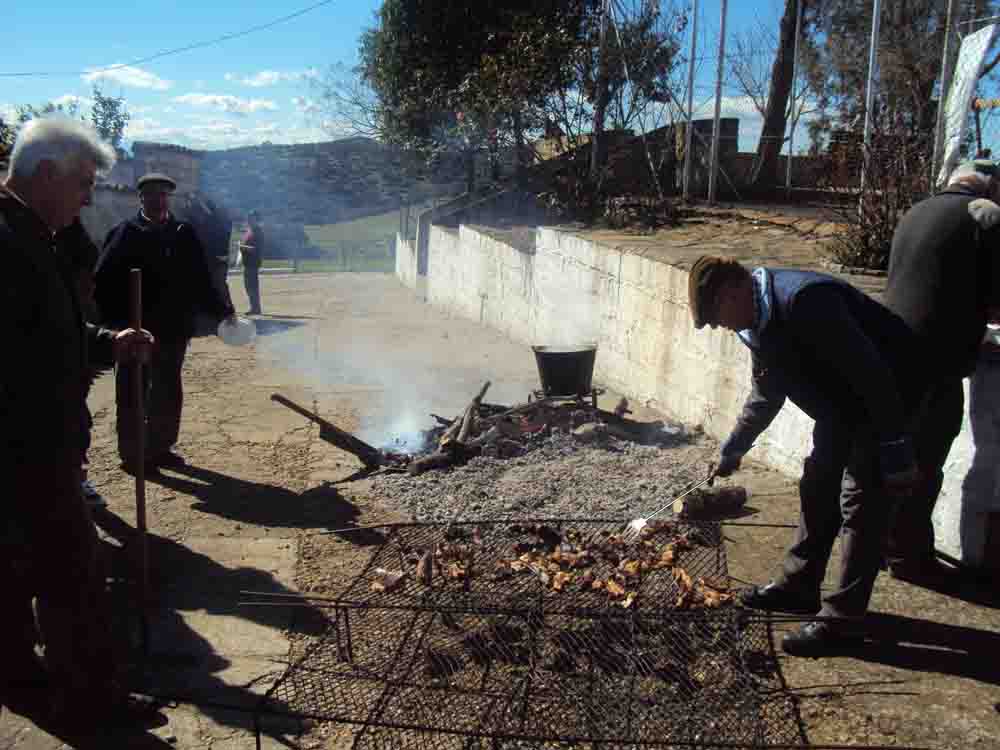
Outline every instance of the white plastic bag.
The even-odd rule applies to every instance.
[[[253,321],[242,317],[237,317],[233,320],[227,318],[220,323],[218,329],[218,337],[226,344],[232,346],[244,346],[248,345],[254,341],[256,334],[256,327]]]

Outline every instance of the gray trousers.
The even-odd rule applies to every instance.
[[[881,561],[892,505],[883,489],[874,440],[843,425],[817,422],[813,432],[813,451],[806,460],[800,486],[801,509],[796,537],[784,560],[782,574],[777,581],[779,585],[812,596],[818,593],[837,537],[842,538],[842,557],[834,589],[824,597],[821,615],[835,617],[860,617],[866,612]]]
[[[936,502],[944,480],[943,468],[954,440],[961,430],[964,412],[964,395],[962,379],[956,377],[943,379],[931,384],[921,402],[914,421],[913,432],[918,465],[926,480],[923,486],[901,504],[893,520],[887,544],[887,557],[890,565],[923,564],[933,560],[935,555],[935,538],[932,518]]]
[[[146,459],[152,459],[170,450],[178,442],[183,402],[182,368],[188,344],[188,338],[171,340],[157,340],[150,364],[142,367],[145,420]],[[132,463],[136,460],[137,428],[133,386],[135,374],[133,365],[116,366],[116,395],[118,451],[122,461]]]
[[[245,264],[243,269],[244,283],[245,288],[250,304],[250,311],[258,313],[261,311],[259,274],[259,267],[255,265],[249,265]]]

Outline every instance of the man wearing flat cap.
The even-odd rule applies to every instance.
[[[758,268],[753,271],[730,259],[704,255],[696,261],[689,276],[689,302],[696,328],[721,326],[734,332],[752,352],[752,390],[732,432],[722,446],[716,476],[727,476],[736,470],[760,433],[770,425],[788,399],[815,420],[812,452],[806,460],[800,484],[801,509],[797,536],[785,559],[781,575],[769,585],[750,588],[740,596],[746,607],[821,616],[783,639],[783,649],[796,656],[824,656],[852,648],[863,642],[860,620],[866,612],[879,565],[893,497],[905,496],[917,480],[913,451],[907,432],[907,418],[918,395],[907,376],[916,356],[915,338],[900,318],[852,286],[827,275],[807,271]],[[842,533],[843,556],[835,588],[820,600],[820,586],[837,536]]]
[[[887,561],[891,575],[914,582],[942,582],[948,571],[936,561],[932,513],[943,482],[943,466],[962,424],[964,408],[963,378],[973,374],[986,328],[989,307],[998,305],[1000,263],[994,259],[1000,247],[1000,173],[994,161],[979,159],[961,164],[951,173],[945,190],[913,206],[900,221],[893,235],[885,304],[902,318],[918,336],[922,353],[919,370],[926,379],[926,392],[920,406],[914,436],[917,460],[925,481],[898,512],[888,539]]]
[[[154,334],[157,342],[150,366],[143,371],[146,388],[147,470],[155,471],[158,467],[177,463],[183,460],[171,451],[178,441],[183,399],[181,371],[188,345],[195,331],[195,315],[200,312],[219,320],[234,315],[233,307],[213,283],[201,243],[190,224],[178,222],[169,210],[169,197],[176,187],[174,180],[162,173],[153,172],[142,176],[137,183],[141,207],[137,215],[115,226],[106,237],[96,277],[96,300],[102,319],[108,323],[127,323],[129,318],[129,273],[134,267],[142,270],[142,325]],[[116,370],[116,391],[118,450],[125,470],[135,471],[136,466],[136,442],[131,367]]]

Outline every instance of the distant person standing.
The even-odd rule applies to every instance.
[[[243,273],[246,292],[250,302],[250,307],[248,314],[262,314],[260,298],[259,271],[262,264],[263,252],[266,248],[266,240],[260,224],[260,214],[256,211],[251,211],[248,215],[249,227],[240,243],[240,247],[243,263]]]
[[[151,365],[143,369],[146,398],[146,469],[153,472],[159,467],[184,462],[172,450],[178,440],[183,402],[182,368],[189,343],[195,332],[195,320],[198,312],[213,317],[215,321],[235,316],[233,307],[213,285],[202,245],[190,224],[178,222],[169,209],[169,197],[177,185],[168,175],[151,172],[138,180],[141,208],[136,216],[119,224],[108,234],[96,274],[96,300],[104,323],[126,325],[129,319],[129,273],[134,267],[142,270],[142,323],[156,338]],[[116,372],[116,393],[118,449],[125,471],[135,472],[136,467],[136,425],[133,401],[132,368],[120,366]]]

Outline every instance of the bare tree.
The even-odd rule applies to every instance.
[[[733,52],[729,59],[729,71],[732,78],[731,83],[751,102],[754,109],[762,118],[766,116],[772,64],[778,45],[778,37],[773,28],[758,19],[754,25],[735,35]],[[786,109],[786,119],[795,129],[801,119],[818,111],[815,93],[804,71],[800,71],[790,92]],[[782,145],[787,139],[786,135],[782,140]]]
[[[357,136],[381,140],[384,133],[383,124],[379,115],[380,109],[377,96],[358,71],[338,63],[332,65],[323,76],[310,81],[317,96],[317,110],[322,116],[321,126],[333,134]]]

